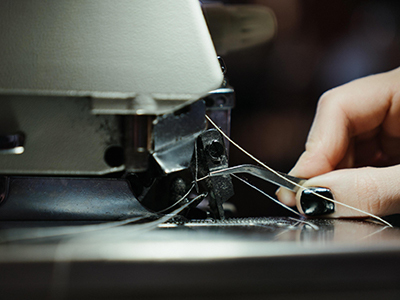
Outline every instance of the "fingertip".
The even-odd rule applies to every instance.
[[[344,169],[338,170],[314,177],[305,182],[303,185],[304,190],[297,193],[296,198],[296,205],[301,213],[310,216],[318,216],[330,218],[353,217],[365,217],[370,214],[381,215],[381,211],[374,209],[374,204],[377,198],[385,198],[376,196],[378,189],[375,183],[383,179],[382,174],[375,174],[379,170],[375,168],[362,168],[360,169]],[[382,209],[386,206],[380,203],[379,207]],[[303,191],[309,191],[306,196]],[[315,194],[320,194],[325,197],[320,197]],[[328,202],[327,198],[334,199]],[[370,179],[375,177],[375,181]],[[311,207],[314,211],[310,212]],[[316,193],[311,192],[313,189]]]
[[[295,194],[292,192],[288,190],[283,188],[279,188],[276,192],[279,202],[280,201],[284,204],[288,206],[294,206],[296,205],[296,201]]]

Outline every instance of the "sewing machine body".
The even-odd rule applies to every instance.
[[[2,297],[14,298],[99,299],[170,299],[178,297],[185,299],[264,299],[269,296],[279,299],[323,297],[327,299],[354,299],[354,294],[368,300],[384,295],[388,299],[399,299],[399,229],[361,221],[325,220],[305,220],[289,218],[233,219],[224,220],[223,203],[233,195],[233,187],[229,176],[196,180],[228,165],[227,153],[222,136],[215,130],[207,127],[206,113],[228,134],[230,126],[230,111],[234,104],[234,92],[225,79],[198,0],[46,1],[7,0],[0,3],[0,255]],[[169,219],[169,213],[195,196],[185,194],[194,183],[193,193],[209,200],[208,212],[195,210],[196,202],[179,217],[167,222],[159,222],[160,215]],[[108,221],[131,219],[142,223],[113,228],[113,223],[104,224],[110,228],[85,227]]]
[[[88,184],[86,188],[84,176],[96,176],[99,184],[107,184],[112,193],[117,195],[120,184],[103,176],[118,178],[132,187],[132,199],[144,199],[151,209],[161,209],[174,203],[168,194],[176,173],[187,170],[187,184],[192,180],[190,170],[196,139],[207,130],[205,115],[208,110],[225,130],[230,130],[230,110],[233,106],[233,91],[225,82],[220,62],[217,57],[200,4],[197,0],[100,2],[91,0],[71,3],[67,1],[26,3],[22,1],[3,1],[0,5],[1,34],[0,59],[1,66],[0,77],[0,169],[4,211],[5,218],[18,215],[6,210],[13,201],[19,202],[19,209],[26,210],[19,218],[64,219],[84,218],[103,220],[118,219],[130,213],[123,204],[117,214],[110,213],[100,191]],[[90,205],[80,206],[81,200],[72,201],[78,190],[91,199]],[[150,196],[142,194],[155,181],[167,182],[152,189],[159,190]],[[61,203],[69,212],[58,214],[53,203]],[[13,194],[21,195],[24,190],[31,190],[30,196],[13,200]],[[75,183],[82,180],[82,189],[71,188]],[[39,207],[33,203],[46,203],[46,197],[50,206]],[[63,182],[50,176],[64,176]],[[40,179],[40,186],[34,176],[47,176]],[[16,176],[30,176],[20,181]],[[14,184],[18,181],[27,185]],[[54,187],[58,181],[60,188]],[[49,215],[46,211],[56,212]]]

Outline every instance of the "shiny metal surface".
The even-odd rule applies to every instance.
[[[390,300],[399,295],[400,229],[386,227],[365,221],[343,220],[300,220],[289,218],[253,218],[222,221],[193,221],[185,224],[180,222],[142,229],[135,224],[91,233],[59,238],[20,241],[0,244],[0,266],[7,276],[0,282],[1,289],[15,295],[25,295],[30,292],[35,296],[55,296],[67,299],[88,297],[106,299],[123,299],[131,297],[138,299],[171,299],[178,296],[187,299],[264,299],[269,296],[275,299],[307,299],[311,296],[332,299],[340,295],[344,299],[373,299],[377,296],[384,296]],[[12,225],[16,227],[34,226],[32,222]],[[2,235],[10,224],[0,223]]]
[[[0,177],[0,220],[25,221],[48,221],[63,220],[96,221],[119,220],[137,216],[150,214],[140,203],[135,197],[128,182],[122,179],[102,178],[83,178],[43,177],[12,177]]]
[[[53,251],[61,246],[68,252],[67,260],[86,261],[106,260],[129,261],[175,261],[246,258],[269,257],[283,257],[303,255],[317,255],[326,254],[338,256],[353,253],[388,253],[394,251],[400,251],[400,229],[387,227],[365,221],[343,220],[310,220],[306,221],[292,218],[246,218],[221,221],[197,221],[169,223],[151,226],[145,230],[136,230],[135,225],[131,225],[72,236],[65,240],[63,236],[49,241],[43,240],[32,240],[0,246],[0,261],[4,262],[9,260],[32,261],[50,261],[54,260]],[[23,255],[29,249],[29,257]],[[31,221],[28,226],[35,225]],[[24,227],[24,222],[18,225]]]
[[[299,189],[298,185],[302,185],[306,180],[301,178],[294,177],[281,172],[276,171],[275,173],[263,167],[258,166],[254,165],[247,164],[245,165],[241,165],[235,166],[220,170],[215,171],[210,173],[210,177],[229,175],[229,174],[246,173],[267,181],[282,187],[286,188],[295,192]],[[297,185],[293,184],[292,182],[296,183]]]
[[[153,128],[152,139],[154,147],[153,156],[162,169],[166,174],[179,171],[188,168],[193,155],[195,139],[205,130],[206,126],[205,114],[206,110],[204,101],[199,101],[187,107],[182,111],[178,111],[174,113],[158,116],[153,122]]]
[[[149,152],[151,149],[151,144],[152,116],[142,116],[135,115],[131,116],[123,116],[124,128],[124,150],[125,170],[128,172],[145,172],[148,168],[148,158],[150,154]]]

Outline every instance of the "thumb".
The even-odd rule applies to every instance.
[[[330,207],[325,211],[326,217],[338,218],[341,217],[366,217],[364,213],[339,204],[342,203],[351,207],[379,216],[383,216],[398,213],[400,212],[400,165],[390,167],[384,168],[375,168],[369,167],[354,169],[342,169],[330,172],[310,179],[303,184],[304,188],[299,190],[296,195],[296,205],[301,213],[308,215],[318,215],[318,210],[313,214],[313,209],[321,205],[321,201]],[[332,202],[325,200],[310,192],[306,188],[319,187],[330,189],[334,200],[340,203],[329,204]]]

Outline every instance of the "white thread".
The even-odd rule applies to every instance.
[[[359,241],[364,240],[370,237],[383,231],[384,229],[385,231],[388,227],[386,226],[382,228],[381,229],[369,234],[369,235],[363,237],[359,239]]]
[[[41,238],[57,237],[80,234],[103,230],[110,229],[145,219],[152,216],[150,213],[142,216],[134,217],[119,221],[115,221],[92,225],[70,226],[55,227],[49,228],[9,229],[1,231],[0,242],[8,242]],[[136,225],[133,231],[143,230],[149,228],[155,228],[160,224],[174,217],[196,200],[198,200],[198,196],[186,203],[169,214],[163,216],[157,220],[142,224]],[[186,194],[173,205],[175,205],[184,200],[194,187],[194,183]]]
[[[180,199],[170,206],[166,208],[156,212],[158,213],[162,213],[170,209],[178,204],[183,201],[184,201],[187,196],[188,196],[195,186],[195,183],[193,183],[191,187]]]
[[[315,230],[319,230],[319,227],[317,225],[313,224],[310,222],[308,222],[304,220],[300,220],[290,217],[288,218],[291,219],[300,223],[302,223],[308,225]]]
[[[321,198],[329,201],[343,206],[359,212],[376,219],[388,226],[393,227],[390,223],[377,216],[346,204],[337,201],[324,196],[319,194],[296,183],[283,176],[273,169],[265,164],[245,150],[240,146],[236,143],[226,134],[213,122],[209,116],[205,115],[206,118],[228,141],[241,151],[265,168],[279,177],[296,186],[303,189],[307,189],[309,191],[313,194]]]
[[[285,208],[295,214],[301,217],[303,217],[302,215],[278,200],[274,198],[260,189],[253,185],[248,182],[242,178],[234,174],[230,174],[234,177],[251,187],[262,194],[267,197],[271,200]]]
[[[66,235],[85,233],[94,231],[99,230],[107,229],[124,225],[144,219],[150,216],[150,213],[149,215],[134,217],[119,221],[108,222],[104,223],[91,225],[69,226],[65,226],[45,228],[37,227],[39,228],[28,228],[8,229],[1,232],[0,238],[0,242],[6,242],[31,239],[44,238],[54,237]]]

